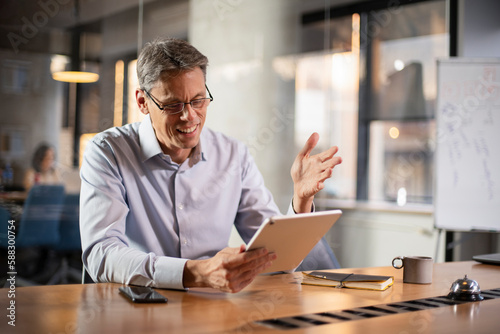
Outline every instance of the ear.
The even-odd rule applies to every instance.
[[[149,112],[147,105],[147,102],[146,95],[143,90],[139,89],[136,89],[135,96],[136,94],[136,101],[139,108],[142,113],[146,115],[150,113]]]

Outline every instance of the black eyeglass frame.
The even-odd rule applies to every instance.
[[[193,102],[201,100],[210,100],[211,103],[213,101],[213,97],[207,85],[205,83],[205,87],[209,95],[209,97],[197,99],[187,102],[179,102],[168,104],[162,107],[160,105],[156,100],[156,98],[151,95],[147,90],[143,89],[142,89],[154,103],[162,112],[164,112],[169,115],[174,115],[183,112],[186,104],[190,104],[192,108],[197,110],[200,108],[194,108],[192,104]],[[180,104],[182,103],[183,104],[183,108],[179,111],[175,112],[168,112],[164,109],[172,105]]]

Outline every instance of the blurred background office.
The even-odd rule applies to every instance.
[[[435,144],[436,60],[452,56],[471,57],[500,57],[500,2],[493,0],[386,0],[382,1],[324,0],[21,0],[0,3],[0,99],[0,168],[13,176],[2,189],[23,192],[23,177],[30,166],[31,154],[40,142],[53,143],[66,193],[79,193],[78,169],[86,142],[96,133],[111,127],[142,120],[133,97],[137,84],[135,66],[138,51],[144,43],[160,35],[187,39],[210,59],[207,82],[214,97],[207,120],[207,126],[237,138],[247,144],[279,206],[285,213],[293,191],[289,170],[295,156],[312,131],[320,133],[319,149],[337,144],[344,161],[316,200],[318,210],[341,208],[345,214],[328,234],[327,239],[343,267],[385,266],[397,255],[426,255],[435,257],[437,261],[470,259],[472,254],[498,252],[500,245],[497,233],[440,233],[434,228],[433,173]],[[85,79],[66,79],[59,75],[66,70],[88,73]],[[231,243],[238,243],[236,235]]]

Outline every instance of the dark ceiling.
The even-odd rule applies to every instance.
[[[0,5],[0,49],[12,50],[16,53],[20,51],[36,52],[67,53],[68,49],[67,45],[70,39],[69,35],[72,29],[77,27],[79,31],[86,33],[100,33],[102,20],[128,10],[137,10],[140,0],[42,0],[38,1],[30,0],[1,0]],[[143,4],[155,2],[157,0],[144,0]]]

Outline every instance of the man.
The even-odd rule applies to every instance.
[[[238,141],[203,127],[212,96],[205,84],[208,59],[187,42],[175,39],[159,39],[144,46],[138,59],[137,70],[140,88],[136,90],[136,100],[140,109],[146,116],[142,122],[110,129],[95,136],[86,149],[81,170],[81,215],[80,219],[84,265],[94,280],[167,288],[209,287],[236,293],[252,282],[259,273],[270,266],[276,255],[264,249],[245,252],[245,247],[229,248],[227,244],[232,226],[236,227],[243,239],[248,242],[261,223],[268,217],[281,214],[264,184],[263,179],[246,147]],[[313,134],[297,157],[292,167],[294,193],[289,213],[303,213],[312,211],[314,195],[324,187],[323,182],[331,176],[333,167],[341,162],[341,158],[335,157],[336,147],[313,156],[309,155],[319,139],[318,134]]]

